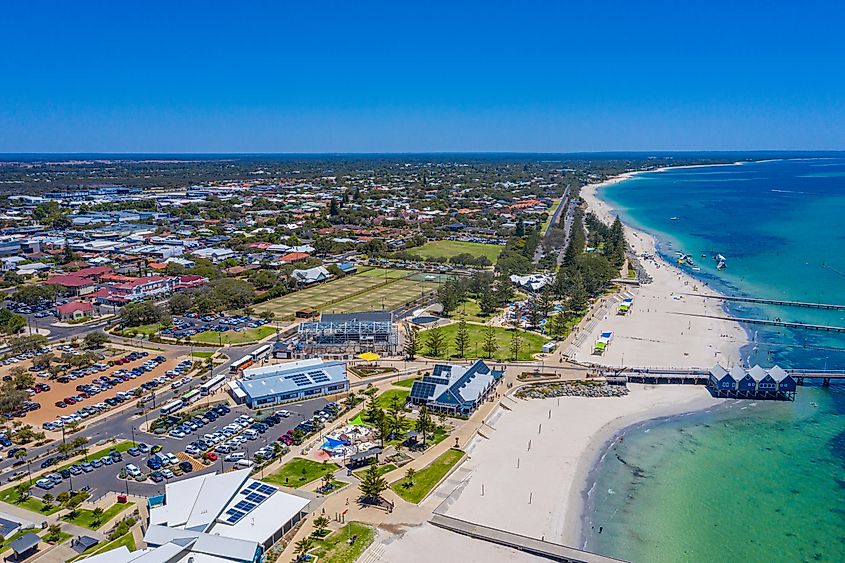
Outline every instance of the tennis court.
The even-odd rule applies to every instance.
[[[296,312],[305,309],[325,309],[327,305],[344,299],[354,294],[385,283],[384,279],[359,275],[349,276],[294,292],[284,296],[255,305],[254,309],[259,313],[266,311],[273,311],[278,319],[292,318]]]
[[[403,306],[421,297],[421,293],[426,293],[437,288],[438,284],[427,282],[419,282],[403,279],[399,279],[384,286],[374,288],[366,292],[335,303],[325,305],[322,310],[326,312],[352,312],[374,310],[393,310]]]

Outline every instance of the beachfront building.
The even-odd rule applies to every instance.
[[[796,388],[796,380],[783,369],[777,366],[767,369],[757,365],[747,370],[738,366],[733,367],[729,372],[718,364],[709,370],[708,386],[714,395],[721,397],[794,400]]]
[[[301,323],[298,328],[298,338],[296,347],[299,352],[307,354],[354,354],[369,351],[392,355],[397,353],[399,338],[392,312],[386,311],[370,311],[353,313],[323,313],[318,321]]]
[[[251,408],[259,408],[271,405],[345,392],[350,388],[346,370],[346,364],[342,362],[326,362],[319,358],[312,358],[306,360],[245,369],[242,377],[233,381],[230,390],[237,403],[244,403]]]
[[[410,403],[424,405],[433,410],[465,415],[471,414],[492,393],[504,372],[495,370],[486,365],[483,360],[478,360],[470,366],[453,364],[436,364],[431,373],[414,382],[409,397]]]
[[[147,549],[132,551],[123,546],[88,558],[92,563],[128,563],[133,561],[251,563],[258,563],[263,560],[265,551],[296,525],[309,511],[310,501],[250,478],[249,469],[225,473],[205,475],[166,484],[164,495],[149,499],[149,520],[144,536]]]

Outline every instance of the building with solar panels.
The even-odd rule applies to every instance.
[[[306,322],[299,325],[297,347],[302,353],[309,354],[331,353],[336,354],[352,354],[370,351],[390,355],[397,354],[399,343],[398,331],[391,311],[369,311],[350,313],[323,313],[318,321]]]
[[[424,404],[431,410],[453,414],[470,415],[491,394],[503,375],[502,371],[495,370],[486,365],[483,360],[477,360],[473,365],[441,364],[435,365],[431,373],[414,382],[409,397],[410,402],[420,405]]]
[[[223,473],[203,475],[167,484],[162,498],[150,503],[149,521],[144,538],[148,547],[168,557],[154,559],[165,561],[196,561],[215,560],[204,556],[221,557],[228,561],[254,562],[263,560],[263,553],[311,511],[309,499],[284,492],[275,487],[250,478],[250,469]]]
[[[346,392],[349,388],[345,362],[335,361],[325,362],[320,358],[312,358],[306,360],[245,369],[242,377],[232,382],[231,389],[236,402],[245,404],[251,408],[259,408],[271,405]]]

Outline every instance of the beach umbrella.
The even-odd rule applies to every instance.
[[[359,355],[357,357],[363,360],[373,362],[379,359],[380,358],[379,354],[377,354],[373,352],[366,352]]]

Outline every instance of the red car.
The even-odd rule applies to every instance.
[[[69,398],[65,398],[64,401],[66,404],[71,405],[75,404],[77,401],[72,397],[67,397]]]
[[[215,453],[211,452],[211,453],[206,454],[207,459],[208,459],[211,461],[217,461],[218,459],[218,455]]]

